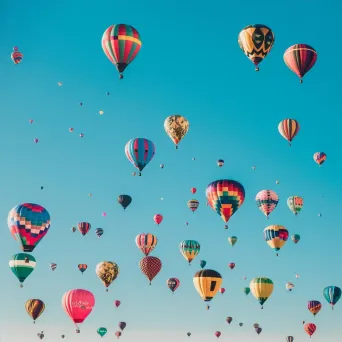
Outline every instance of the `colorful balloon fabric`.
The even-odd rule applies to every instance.
[[[228,266],[232,271],[235,267],[235,263],[232,262],[228,264]]]
[[[118,203],[122,206],[124,210],[131,204],[132,200],[131,196],[127,195],[119,195],[117,199]]]
[[[116,331],[115,334],[115,336],[119,339],[122,334],[120,331]]]
[[[262,190],[257,194],[255,199],[258,207],[265,215],[266,215],[267,219],[271,212],[275,209],[277,205],[279,200],[278,196],[274,191],[270,190]]]
[[[251,61],[255,66],[255,70],[259,72],[259,65],[271,50],[275,40],[275,36],[271,29],[265,25],[259,24],[250,25],[243,28],[238,37],[238,43],[240,47],[243,52]]]
[[[143,252],[145,256],[148,256],[156,246],[158,242],[158,240],[156,236],[150,233],[144,233],[137,235],[135,241],[138,248]]]
[[[91,228],[91,224],[87,222],[82,222],[78,223],[78,229],[82,235],[83,236],[84,236],[88,233]]]
[[[304,325],[304,329],[305,331],[310,337],[315,333],[316,329],[316,325],[312,323],[308,323]]]
[[[101,237],[102,236],[104,232],[102,228],[97,228],[95,231],[96,235],[99,237]]]
[[[233,215],[243,203],[245,198],[245,192],[244,188],[241,184],[236,181],[232,180],[225,179],[215,181],[209,184],[206,189],[206,194],[207,200],[211,208],[215,211],[220,215],[224,222],[228,222]]]
[[[300,83],[303,83],[302,79],[307,72],[315,65],[317,58],[317,52],[310,45],[304,44],[295,44],[287,49],[284,54],[283,58],[285,63],[289,69],[295,73],[300,79]]]
[[[176,149],[178,149],[178,145],[180,142],[184,137],[188,131],[189,129],[189,124],[188,120],[184,117],[180,115],[174,115],[167,117],[164,122],[164,128],[167,134],[171,139],[176,146]]]
[[[341,297],[341,295],[342,293],[340,288],[336,286],[327,286],[323,291],[323,293],[324,297],[331,306],[333,310],[335,304],[338,302]]]
[[[111,284],[118,276],[120,271],[119,267],[115,262],[109,261],[104,261],[97,264],[95,272],[98,277],[102,282],[106,288],[106,291],[108,291],[108,288]]]
[[[296,120],[292,119],[285,119],[279,123],[278,126],[278,130],[281,135],[288,141],[290,146],[291,146],[291,143],[295,136],[298,134],[300,127],[299,123]]]
[[[226,320],[226,321],[229,325],[233,320],[233,318],[231,317],[227,317]]]
[[[291,292],[293,290],[294,286],[294,284],[290,282],[287,282],[285,286],[287,290]]]
[[[151,282],[160,271],[162,267],[162,263],[160,259],[156,257],[151,256],[147,256],[140,260],[140,268],[149,281],[150,282],[149,284],[151,285]]]
[[[291,240],[296,244],[300,241],[300,235],[299,234],[295,234],[291,236]]]
[[[287,199],[287,204],[290,210],[296,215],[301,211],[304,202],[302,197],[296,196],[292,196]]]
[[[193,280],[194,286],[197,291],[202,299],[206,302],[210,302],[217,293],[221,287],[222,283],[222,276],[216,271],[209,269],[205,269],[200,271],[199,271],[194,275]]]
[[[164,217],[160,214],[155,214],[153,218],[155,223],[158,225],[162,222],[163,218]]]
[[[107,57],[115,66],[119,72],[120,79],[124,78],[123,77],[123,73],[127,66],[134,60],[138,53],[142,45],[141,39],[139,33],[136,29],[129,25],[123,24],[116,24],[118,25],[113,25],[107,28],[102,37],[102,48],[104,52]]]
[[[289,235],[289,233],[287,229],[283,226],[279,225],[273,225],[266,227],[264,230],[264,238],[267,243],[273,250],[278,251],[282,248],[288,239]]]
[[[224,164],[224,160],[220,159],[217,161],[217,165],[220,167],[222,167]]]
[[[260,304],[262,309],[263,309],[263,305],[271,295],[273,291],[274,287],[272,280],[268,278],[264,277],[255,277],[250,283],[250,289],[253,295],[258,301]]]
[[[104,327],[100,327],[99,329],[98,327],[97,333],[102,337],[107,333],[107,329]]]
[[[193,200],[189,200],[187,203],[188,208],[193,212],[194,212],[198,209],[199,205],[199,201],[195,199],[191,199]]]
[[[311,300],[309,301],[308,302],[308,309],[314,316],[321,310],[322,306],[322,305],[319,301],[315,300]]]
[[[56,263],[52,263],[51,262],[50,267],[52,270],[53,271],[57,268],[57,264]]]
[[[25,252],[32,252],[49,230],[50,226],[50,216],[47,210],[43,207],[39,205],[31,203],[24,203],[16,206],[9,212],[7,221],[9,229],[14,239],[19,242],[21,250]]]
[[[45,305],[43,301],[39,299],[31,299],[27,301],[25,305],[26,310],[29,315],[33,320],[35,322],[44,311],[45,309]]]
[[[78,325],[84,322],[84,320],[88,317],[92,310],[95,305],[95,297],[90,291],[82,289],[74,289],[65,293],[62,298],[62,306],[64,310],[76,326],[78,331]]]
[[[320,166],[324,163],[327,157],[325,153],[323,152],[316,152],[313,157],[314,161]]]
[[[13,52],[11,54],[11,58],[14,64],[18,64],[21,63],[22,59],[23,59],[23,55],[22,53],[18,51],[18,47],[13,47]]]
[[[32,255],[25,253],[19,253],[14,255],[13,255],[10,261],[9,260],[9,265],[13,273],[18,279],[20,283],[20,287],[23,287],[23,283],[26,279],[33,271],[36,266],[36,260]]]
[[[189,266],[194,258],[197,256],[200,251],[200,245],[197,241],[193,240],[183,240],[180,244],[179,246],[181,254],[185,257],[184,258],[189,262]]]
[[[82,274],[86,271],[88,267],[87,264],[80,264],[79,263],[78,268]]]
[[[235,245],[238,240],[239,239],[235,236],[230,236],[232,237],[228,237],[228,241],[232,247]]]
[[[153,158],[155,154],[155,147],[152,141],[144,138],[136,138],[128,141],[125,147],[125,154],[128,159],[133,165],[136,168],[140,171],[139,176],[143,170],[147,165]]]
[[[169,278],[167,281],[167,285],[170,290],[171,290],[173,294],[179,286],[180,284],[180,282],[178,278]]]

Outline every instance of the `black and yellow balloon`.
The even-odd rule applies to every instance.
[[[108,288],[114,280],[118,277],[119,273],[119,267],[115,262],[109,261],[104,261],[97,264],[96,269],[96,273],[98,277],[102,282],[106,288],[107,293],[108,292]]]
[[[244,53],[251,61],[255,66],[255,70],[259,71],[258,65],[260,64],[270,51],[275,41],[275,36],[271,29],[265,25],[259,24],[253,24],[255,25],[250,25],[243,28],[238,37],[238,43],[240,47]]]
[[[217,271],[209,269],[206,269],[199,271],[194,275],[193,280],[194,286],[197,291],[203,300],[207,302],[211,301],[221,287],[222,281],[222,277]]]

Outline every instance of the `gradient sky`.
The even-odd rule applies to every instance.
[[[2,247],[0,251],[1,296],[0,325],[1,342],[37,341],[37,333],[44,329],[46,342],[59,341],[64,333],[69,341],[91,342],[101,338],[95,332],[100,325],[108,328],[105,340],[114,340],[118,321],[127,321],[127,326],[121,339],[125,341],[187,341],[187,331],[192,332],[191,341],[215,341],[214,331],[222,331],[221,340],[279,342],[292,334],[296,341],[308,341],[301,321],[317,323],[314,341],[334,342],[341,331],[342,308],[339,302],[333,312],[323,298],[323,288],[330,285],[342,286],[340,243],[341,239],[341,146],[339,139],[341,122],[340,81],[342,73],[337,61],[342,52],[337,25],[342,5],[333,0],[291,0],[286,2],[224,1],[104,1],[98,2],[74,0],[46,1],[3,0],[0,6],[1,141],[0,154],[2,159],[0,209],[3,224]],[[37,266],[21,290],[7,262],[20,249],[7,229],[7,214],[12,207],[23,202],[39,203],[50,212],[52,223],[49,233],[34,251]],[[144,43],[137,58],[126,70],[124,80],[119,81],[116,69],[107,59],[101,48],[101,38],[105,28],[116,23],[126,23],[138,28]],[[234,179],[242,183],[246,191],[245,203],[230,221],[228,230],[223,229],[224,223],[212,209],[206,206],[205,189],[210,182],[222,178]],[[253,64],[244,56],[237,43],[238,33],[245,25],[261,23],[273,28],[276,38],[274,46],[256,74]],[[74,326],[61,307],[61,295],[72,288],[86,288],[96,296],[96,306],[81,328],[81,335],[74,334]],[[206,259],[208,267],[221,272],[226,293],[217,295],[208,311],[193,286],[192,277],[199,268],[199,259]],[[141,232],[155,233],[160,241],[152,254],[163,261],[163,269],[150,286],[138,267],[142,254],[135,245],[134,237]],[[297,43],[311,44],[318,52],[317,63],[300,84],[298,78],[285,66],[282,56],[287,47]],[[132,177],[133,166],[126,159],[124,147],[128,139],[145,136],[156,144],[156,155],[140,177]],[[301,241],[296,245],[289,240],[277,257],[263,239],[263,229],[270,224],[284,224],[291,234],[300,233]],[[241,289],[255,276],[267,276],[275,282],[275,290],[262,311],[252,294],[246,297]],[[190,129],[177,151],[162,127],[165,117],[177,113],[183,115],[190,121]],[[114,260],[120,267],[120,275],[107,293],[95,273],[95,265],[102,260]],[[273,189],[280,197],[279,205],[267,221],[255,204],[255,194],[262,189]],[[298,119],[301,129],[291,148],[278,132],[277,123],[288,117]],[[190,268],[177,247],[182,239],[195,239],[201,243],[201,251]],[[46,304],[46,310],[34,326],[23,305],[29,298],[41,298]],[[286,198],[292,195],[302,196],[305,202],[302,212],[296,218],[287,207]],[[69,230],[81,221],[91,222],[93,229],[84,237]],[[307,309],[307,300],[319,299],[324,305],[315,319]],[[133,201],[125,213],[116,202],[116,197],[123,193],[131,194]],[[14,65],[9,57],[13,46],[18,46],[25,57],[20,65]],[[173,296],[166,287],[168,277],[178,277],[182,284]],[[326,151],[328,159],[320,169],[312,158],[316,151]],[[196,197],[201,205],[194,215],[187,207],[186,201]],[[165,216],[159,228],[154,224],[153,217],[157,212]],[[232,234],[240,239],[233,249],[226,240]],[[88,270],[82,275],[77,269],[78,263],[88,263]],[[258,337],[252,327],[257,321],[264,330]],[[288,280],[296,285],[291,294],[284,288]],[[94,233],[96,227],[103,227],[104,234],[99,240]],[[220,158],[225,160],[224,168],[218,168],[215,161]],[[115,298],[123,302],[118,310],[112,305]],[[49,262],[58,263],[57,271],[51,272]],[[226,265],[234,261],[237,267],[231,272]],[[224,320],[228,315],[234,319],[229,327]],[[191,186],[198,189],[196,196],[190,193]]]

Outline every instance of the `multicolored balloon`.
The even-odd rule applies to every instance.
[[[295,44],[287,49],[284,54],[283,58],[285,63],[289,69],[295,73],[300,79],[300,83],[304,83],[302,79],[307,72],[313,67],[316,62],[317,58],[317,52],[310,46],[306,44]]]
[[[255,66],[255,70],[259,71],[259,65],[264,59],[271,50],[275,40],[275,36],[271,29],[263,24],[258,24],[246,26],[239,34],[238,39],[238,43],[240,47],[243,52],[251,61]]]
[[[96,234],[99,238],[103,235],[104,231],[102,228],[97,228],[95,231]]]
[[[299,234],[295,234],[291,236],[291,240],[296,244],[300,241],[300,235]]]
[[[215,335],[218,339],[221,335],[221,332],[220,331],[216,331],[215,334]]]
[[[274,287],[274,285],[271,279],[264,277],[257,277],[253,279],[252,279],[250,283],[250,289],[254,297],[257,299],[261,306],[261,309],[263,309],[263,305],[271,295],[273,291]]]
[[[43,207],[39,205],[31,203],[24,203],[16,206],[9,212],[7,221],[9,229],[13,237],[20,245],[21,250],[25,252],[32,252],[38,244],[48,232],[50,227],[50,216],[47,210]]]
[[[217,164],[220,168],[221,167],[224,165],[224,160],[223,159],[219,159],[217,162]]]
[[[78,264],[78,268],[79,270],[82,274],[86,271],[88,267],[87,264]]]
[[[228,265],[228,266],[232,271],[235,267],[235,263],[234,262],[230,262]]]
[[[308,309],[315,317],[317,313],[321,310],[322,306],[321,302],[320,302],[316,300],[312,300],[308,301]]]
[[[180,282],[178,278],[169,278],[167,281],[167,285],[170,290],[171,290],[173,294],[180,285]]]
[[[188,262],[190,266],[191,263],[193,261],[200,251],[200,243],[194,240],[183,240],[180,244],[179,246],[181,254],[182,254]]]
[[[187,133],[189,129],[189,121],[184,117],[180,115],[173,115],[168,117],[167,117],[164,122],[164,128],[167,134],[171,139],[176,146],[176,149],[178,149],[178,145]]]
[[[236,181],[232,180],[225,179],[223,180],[218,180],[211,183],[207,186],[206,193],[207,200],[211,208],[215,211],[220,215],[224,222],[228,222],[233,215],[243,203],[245,198],[245,192],[244,188],[241,184]]]
[[[312,323],[308,323],[304,325],[304,329],[305,331],[310,337],[315,333],[316,329],[316,325]]]
[[[295,286],[294,285],[293,283],[289,282],[287,282],[285,286],[287,290],[291,292]]]
[[[327,286],[323,291],[323,293],[324,297],[331,306],[333,310],[335,304],[338,302],[341,297],[342,292],[340,288],[336,286]]]
[[[23,59],[23,55],[22,53],[18,51],[18,47],[13,47],[13,52],[11,54],[11,58],[13,62],[13,63],[17,65],[17,64],[21,63],[22,59]]]
[[[239,239],[235,236],[230,236],[232,237],[228,237],[228,241],[231,245],[233,247],[236,243],[238,240]]]
[[[162,263],[160,259],[156,257],[151,256],[147,256],[140,260],[140,268],[149,281],[150,286],[151,282],[160,271],[162,267]]]
[[[57,267],[57,264],[55,263],[50,263],[50,267],[53,272]]]
[[[296,120],[292,119],[285,119],[279,123],[278,126],[278,130],[281,135],[289,142],[289,146],[291,146],[291,143],[294,138],[298,133],[300,129],[300,125],[299,124]]]
[[[270,214],[276,207],[279,201],[278,195],[273,191],[271,190],[261,190],[256,196],[255,200],[258,207],[265,215],[268,218]]]
[[[33,271],[36,266],[36,260],[32,255],[25,253],[20,253],[13,255],[9,262],[9,265],[14,275],[16,276],[20,283],[20,287],[23,288],[23,284],[26,279]]]
[[[191,199],[193,200],[189,200],[187,203],[188,208],[194,213],[198,208],[199,206],[199,201],[195,199]]]
[[[267,243],[273,250],[277,252],[282,248],[288,239],[289,235],[289,233],[287,229],[283,226],[279,225],[273,225],[266,227],[264,230],[264,238]],[[278,257],[278,253],[276,254]]]
[[[118,276],[120,272],[119,266],[114,262],[110,261],[104,261],[97,264],[95,272],[98,277],[102,282],[106,288],[107,293],[108,292],[108,288],[111,284]]]
[[[144,233],[137,235],[135,241],[138,248],[143,252],[145,256],[148,256],[156,246],[158,242],[158,240],[156,236],[150,233]]]
[[[43,301],[39,299],[30,299],[26,302],[25,307],[27,312],[34,322],[39,318],[44,311],[45,309],[45,305]]]
[[[320,166],[324,163],[327,157],[325,153],[323,152],[316,152],[313,157],[314,161]]]
[[[102,41],[101,42],[103,50],[108,59],[114,64],[117,69],[119,73],[119,78],[122,79],[123,77],[123,73],[127,66],[134,60],[138,53],[142,45],[142,44],[139,32],[133,27],[129,25],[123,24],[116,24],[118,25],[113,25],[107,28],[102,37]]]
[[[229,325],[233,320],[233,318],[231,317],[227,317],[226,320],[226,321]]]
[[[301,211],[304,202],[302,197],[296,196],[292,196],[287,199],[287,204],[290,210],[296,215]]]

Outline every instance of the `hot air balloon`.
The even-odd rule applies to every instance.
[[[145,256],[148,256],[155,247],[156,247],[158,240],[156,236],[150,233],[144,233],[137,235],[135,241],[138,248],[143,252]]]
[[[216,331],[215,334],[215,335],[218,339],[221,335],[221,332],[220,331]]]
[[[291,236],[291,240],[296,244],[300,241],[300,235],[299,234],[295,234]]]
[[[43,339],[45,335],[44,334],[42,330],[41,332],[36,335],[41,339]]]
[[[234,246],[238,240],[239,239],[235,236],[230,236],[232,237],[228,237],[228,242],[232,245],[230,246]]]
[[[335,304],[338,302],[341,297],[341,295],[342,293],[340,288],[336,286],[327,286],[323,291],[323,295],[324,297],[331,306],[333,310]]]
[[[79,135],[80,138],[83,138],[84,136],[83,132],[82,134],[81,132]]]
[[[200,263],[200,267],[203,269],[206,265],[206,261],[205,260],[201,260]]]
[[[197,291],[203,300],[206,302],[210,302],[217,293],[221,287],[222,283],[222,276],[216,271],[209,269],[205,269],[200,271],[199,271],[194,275],[193,280],[194,286]],[[208,304],[207,308],[208,310],[209,306]]]
[[[154,215],[153,219],[156,224],[159,225],[163,220],[163,216],[161,214],[158,214]]]
[[[243,323],[239,323],[239,326],[242,327],[243,325]]]
[[[167,283],[168,288],[172,291],[173,294],[179,286],[180,284],[180,282],[178,278],[169,278],[166,283]]]
[[[136,29],[129,25],[123,24],[117,24],[111,26],[107,28],[102,37],[102,41],[101,42],[103,51],[112,64],[113,63],[117,69],[119,73],[119,78],[122,79],[123,77],[123,73],[127,66],[134,60],[138,53],[140,49],[142,44],[141,39],[139,33]]]
[[[218,180],[211,183],[207,186],[206,191],[206,195],[208,202],[212,209],[220,215],[224,222],[227,222],[243,203],[245,198],[245,191],[243,186],[239,183],[233,180]]]
[[[106,288],[107,293],[108,292],[108,288],[114,280],[118,277],[119,273],[120,272],[119,267],[115,262],[109,261],[104,261],[97,264],[96,269],[95,271],[98,277],[102,282]]]
[[[189,262],[189,266],[194,258],[197,256],[200,251],[200,245],[197,241],[193,240],[183,240],[180,244],[179,246],[181,254],[185,257],[184,258]]]
[[[198,209],[199,205],[199,201],[195,199],[191,199],[193,200],[189,200],[187,203],[188,208],[193,212],[194,212]]]
[[[69,132],[73,132],[74,130],[75,129],[71,127],[70,129],[69,127]]]
[[[195,188],[191,188],[190,190],[194,195],[196,193],[197,189]]]
[[[258,335],[262,332],[262,328],[260,327],[256,327],[255,330]]]
[[[261,306],[261,309],[263,309],[263,305],[271,295],[273,291],[274,286],[272,280],[268,278],[264,277],[255,277],[250,283],[250,289],[253,295],[259,302]]]
[[[310,46],[306,44],[295,44],[287,49],[284,54],[283,58],[285,63],[289,69],[295,73],[300,79],[300,83],[304,82],[302,79],[307,72],[313,67],[316,62],[317,58],[317,52]]]
[[[287,199],[287,204],[290,210],[296,215],[300,212],[303,206],[303,202],[304,202],[302,197],[296,196],[292,196]]]
[[[86,271],[88,267],[87,264],[78,264],[78,268],[79,270],[82,274]]]
[[[75,233],[77,229],[76,227],[72,227],[71,230],[74,234]]]
[[[322,305],[319,301],[315,300],[311,300],[309,301],[308,302],[308,309],[314,316],[321,310],[322,306]]]
[[[127,195],[119,195],[117,199],[118,203],[122,206],[124,210],[131,204],[132,200],[131,196]]]
[[[284,226],[278,225],[273,225],[266,227],[264,230],[264,238],[267,243],[273,250],[277,252],[282,248],[288,239],[289,235],[288,231]],[[278,257],[278,253],[276,254]]]
[[[102,327],[98,328],[97,332],[101,337],[101,338],[107,333],[107,329],[105,327]]]
[[[226,320],[226,321],[229,325],[232,321],[234,319],[231,317],[227,317]]]
[[[50,267],[52,270],[53,271],[57,268],[57,264],[56,263],[52,263],[51,262]]]
[[[224,294],[226,290],[224,289],[226,288],[220,288],[219,291],[222,295]]]
[[[23,57],[23,54],[22,53],[18,51],[18,47],[13,47],[13,52],[11,54],[11,58],[14,64],[18,64],[22,61]]]
[[[291,336],[287,336],[286,338],[286,342],[293,342],[294,340],[295,339]]]
[[[327,157],[325,153],[323,152],[316,152],[313,157],[314,161],[320,166],[324,163]]]
[[[190,337],[191,335],[190,331],[189,333],[188,331],[187,336]]]
[[[14,239],[19,242],[21,250],[25,252],[32,252],[37,245],[48,232],[50,227],[50,216],[47,210],[41,206],[36,204],[27,203],[15,206],[9,213],[8,216],[8,226],[11,233]]]
[[[255,329],[259,327],[259,324],[258,323],[254,323],[253,326]]]
[[[120,300],[116,300],[115,299],[114,304],[116,307],[117,309],[121,304]]]
[[[304,329],[307,334],[311,337],[314,333],[316,330],[316,325],[312,323],[308,323],[304,325]]]
[[[116,331],[115,334],[115,335],[119,340],[119,336],[120,337],[122,333],[120,331]]]
[[[126,156],[133,166],[139,170],[139,177],[142,171],[153,158],[155,154],[155,147],[152,141],[144,138],[136,138],[128,141],[125,146],[125,152]]]
[[[250,292],[251,291],[249,287],[244,287],[244,289],[243,290],[246,295],[248,295]]]
[[[160,259],[156,257],[150,256],[146,256],[140,260],[140,268],[149,281],[150,286],[151,282],[160,271],[162,267],[162,263]]]
[[[232,271],[235,267],[235,263],[232,262],[228,264],[228,266]]]
[[[88,316],[91,312],[95,304],[95,298],[93,294],[89,291],[82,289],[74,289],[65,293],[62,298],[62,306],[66,313],[71,319],[74,323],[76,327],[76,332],[80,332],[78,325],[84,322],[84,321]]]
[[[243,52],[251,61],[255,66],[255,70],[259,71],[259,65],[271,50],[275,40],[275,36],[271,29],[264,25],[260,24],[246,26],[239,34],[238,39],[238,43],[240,47]]]
[[[34,323],[40,316],[44,311],[45,307],[45,305],[43,301],[39,299],[30,299],[26,302],[25,306],[26,310],[29,315],[33,320]]]
[[[127,324],[124,322],[119,322],[118,325],[119,328],[123,331],[125,328]]]
[[[87,222],[82,222],[78,223],[78,229],[82,235],[83,236],[84,236],[88,233],[91,228],[91,224]]]
[[[19,253],[14,255],[13,255],[9,262],[9,265],[13,273],[18,279],[20,283],[20,287],[23,287],[23,283],[26,279],[32,272],[34,269],[36,265],[36,260],[33,256],[26,253]]]
[[[291,292],[293,289],[294,288],[294,284],[290,282],[287,282],[285,286],[287,290]]]
[[[299,279],[301,277],[299,276],[301,275],[297,274],[295,275],[296,279]]]
[[[103,232],[104,232],[102,228],[97,228],[95,231],[96,235],[100,238],[103,234]]]
[[[180,142],[184,137],[188,131],[189,129],[189,124],[188,120],[184,117],[179,115],[174,115],[167,117],[164,122],[164,128],[167,134],[171,139],[176,146],[176,149],[178,149],[178,145]]]
[[[217,165],[220,167],[222,167],[224,164],[224,160],[220,159],[217,161]]]
[[[289,142],[289,146],[291,146],[291,143],[295,136],[298,134],[300,127],[299,123],[296,120],[292,119],[285,119],[279,123],[278,126],[278,130],[281,135]]]
[[[277,205],[279,200],[278,196],[274,191],[270,190],[262,190],[257,194],[255,199],[258,207],[266,216],[266,218],[268,218],[271,212],[275,209]]]

